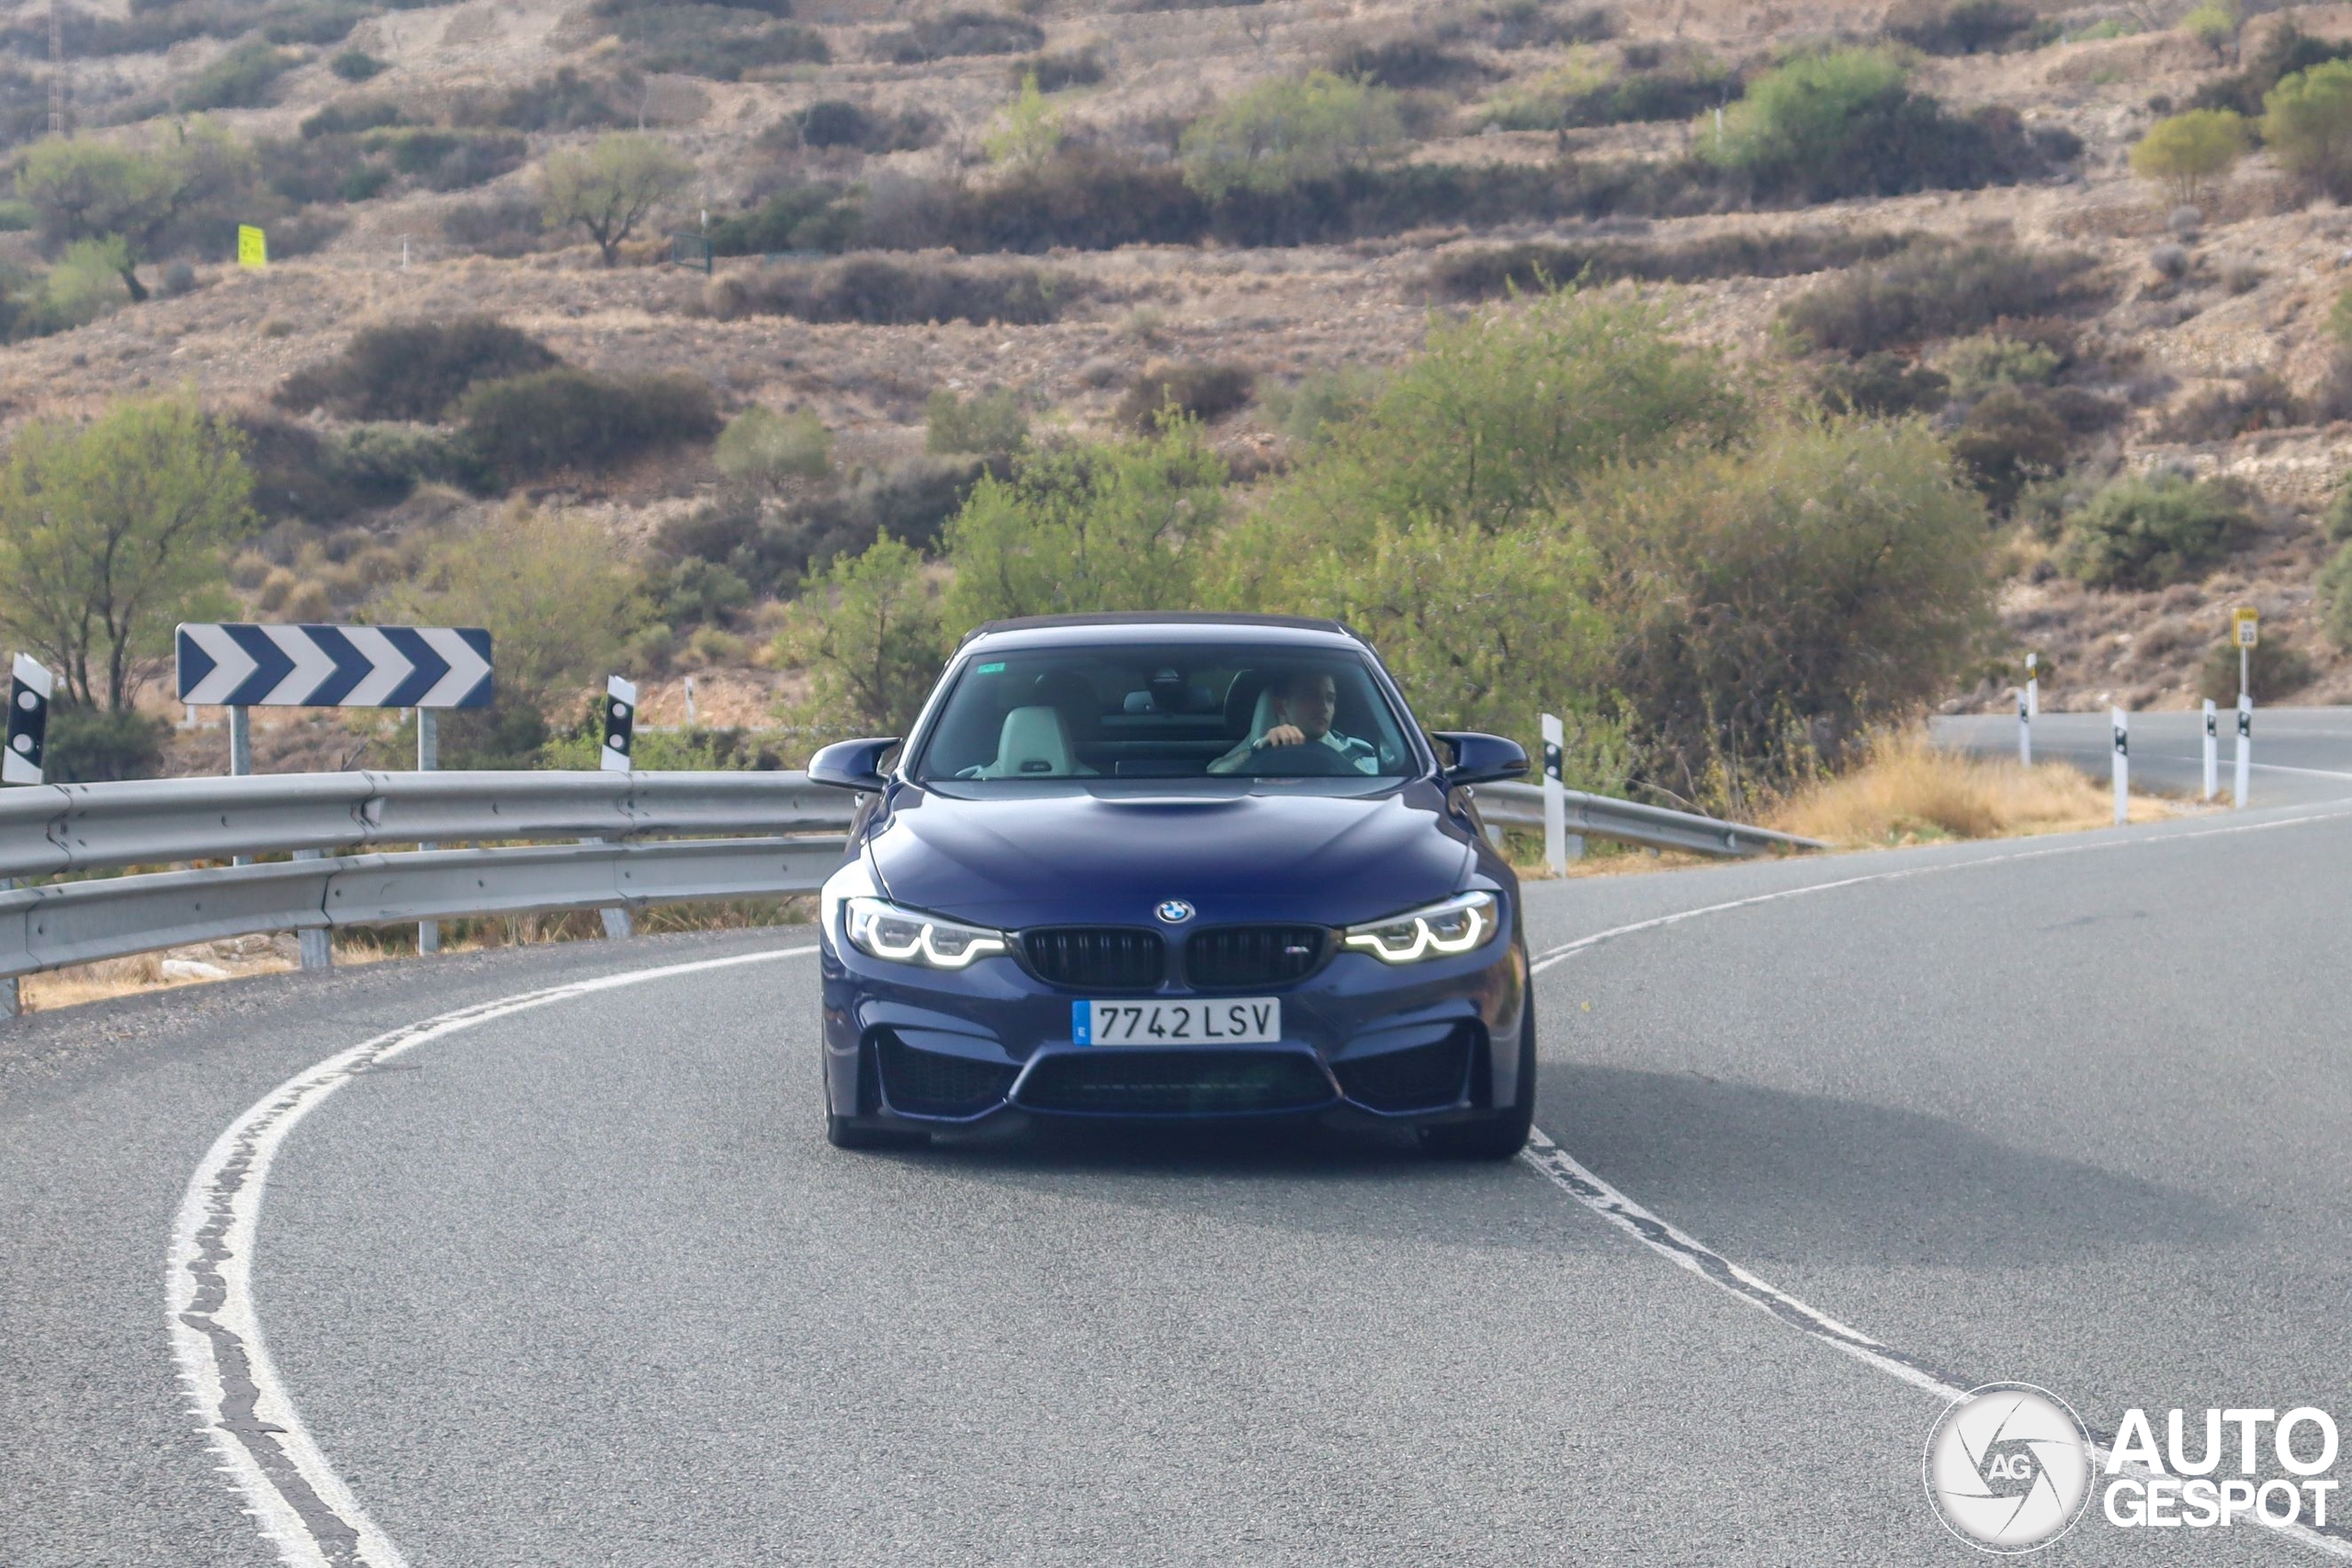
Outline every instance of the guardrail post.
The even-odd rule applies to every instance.
[[[323,971],[332,969],[332,933],[328,929],[302,929],[298,934],[300,967],[304,971]],[[315,848],[293,851],[293,858],[298,861],[316,861],[323,858],[323,852]]]
[[[10,975],[0,986],[0,1016],[18,1016],[22,1011],[18,977]],[[0,877],[0,892],[11,889],[16,886],[14,878]]]
[[[419,772],[437,771],[437,712],[434,709],[419,708],[414,710],[417,723],[417,768]],[[438,921],[420,921],[417,930],[418,950],[421,955],[438,953]],[[419,843],[419,852],[430,851],[437,847],[431,843]]]
[[[633,924],[628,909],[621,907],[605,907],[598,910],[606,938],[611,941],[624,939],[633,935]],[[585,845],[598,845],[606,841],[599,837],[590,837],[579,841]]]

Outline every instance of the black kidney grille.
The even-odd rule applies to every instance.
[[[1427,1045],[1334,1064],[1333,1070],[1348,1098],[1374,1110],[1396,1112],[1452,1105],[1463,1098],[1476,1031],[1465,1025],[1454,1030],[1446,1039]]]
[[[1018,1096],[1019,1105],[1046,1111],[1143,1114],[1227,1114],[1313,1109],[1332,1100],[1329,1081],[1311,1060],[1297,1053],[1227,1050],[1187,1053],[1102,1046],[1094,1050],[1051,1055],[1036,1063]]]
[[[1242,926],[1203,930],[1190,937],[1186,949],[1186,978],[1192,986],[1203,988],[1230,988],[1277,984],[1297,980],[1314,970],[1323,959],[1330,935],[1325,929],[1310,926]]]
[[[911,1113],[947,1116],[973,1115],[1003,1100],[1019,1070],[1010,1064],[997,1064],[911,1047],[888,1030],[878,1032],[876,1043],[884,1094],[892,1109]]]
[[[1164,944],[1159,933],[1138,928],[1046,928],[1023,933],[1023,949],[1032,968],[1051,984],[1092,991],[1148,990],[1159,987],[1165,976]]]

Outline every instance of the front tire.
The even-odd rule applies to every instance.
[[[893,1149],[911,1149],[928,1147],[933,1136],[927,1132],[873,1127],[848,1117],[828,1111],[826,1120],[828,1143],[835,1148],[867,1151]]]
[[[1512,1158],[1525,1146],[1532,1127],[1536,1071],[1534,1009],[1531,994],[1524,1002],[1514,1100],[1510,1105],[1471,1120],[1421,1129],[1420,1137],[1423,1148],[1435,1157],[1464,1160],[1501,1161]]]

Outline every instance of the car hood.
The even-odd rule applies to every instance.
[[[1157,905],[1174,898],[1192,904],[1201,924],[1278,919],[1341,925],[1389,915],[1458,892],[1474,857],[1468,829],[1447,817],[1437,787],[1419,780],[1369,795],[1263,791],[1221,795],[1148,795],[1080,784],[1048,794],[986,796],[950,789],[901,786],[868,847],[888,897],[908,907],[1006,929],[1061,923],[1152,924]]]

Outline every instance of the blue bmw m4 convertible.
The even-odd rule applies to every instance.
[[[924,1143],[934,1134],[1011,1118],[1199,1120],[1289,1117],[1412,1127],[1433,1153],[1504,1159],[1522,1146],[1532,1123],[1536,1053],[1517,882],[1486,838],[1465,787],[1524,772],[1523,750],[1491,735],[1421,732],[1374,649],[1338,622],[1254,616],[1108,614],[989,623],[964,640],[908,735],[826,747],[808,766],[813,780],[864,793],[844,863],[821,894],[822,1031],[829,1136],[843,1148]]]

